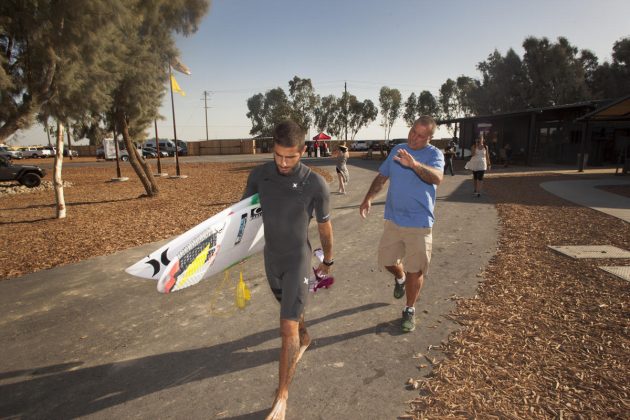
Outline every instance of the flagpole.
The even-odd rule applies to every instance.
[[[176,169],[176,173],[177,177],[180,177],[180,170],[178,158],[178,147],[177,143],[176,122],[175,115],[174,102],[172,74],[171,64],[169,62],[169,78],[170,92],[172,108],[173,123],[173,127],[175,144],[175,153]]]

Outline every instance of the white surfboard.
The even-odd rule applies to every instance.
[[[129,274],[139,277],[158,280],[157,288],[160,293],[170,293],[196,284],[205,278],[212,276],[261,251],[264,246],[264,229],[258,193],[231,206],[184,233],[125,270]]]

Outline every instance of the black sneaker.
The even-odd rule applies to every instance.
[[[395,280],[395,285],[393,293],[394,298],[399,299],[401,299],[405,294],[405,282],[401,283],[400,285],[396,279]]]
[[[402,312],[401,328],[403,332],[410,332],[415,330],[415,308],[405,308]]]

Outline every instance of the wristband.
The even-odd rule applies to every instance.
[[[334,259],[329,261],[323,260],[322,263],[327,266],[332,266],[334,263]]]

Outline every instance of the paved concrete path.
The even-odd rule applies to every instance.
[[[154,282],[130,277],[122,270],[161,244],[151,244],[120,253],[0,282],[0,341],[3,347],[0,362],[0,418],[121,418],[262,419],[268,412],[277,383],[279,346],[278,327],[279,308],[266,285],[261,255],[252,258],[240,266],[252,293],[251,304],[243,311],[234,310],[235,272],[229,285],[221,286],[222,275],[209,279],[194,287],[167,296],[156,293]],[[422,377],[430,372],[430,366],[419,370],[417,365],[430,363],[411,357],[418,352],[440,359],[440,351],[426,349],[440,344],[457,326],[444,317],[455,307],[454,296],[470,297],[475,294],[479,272],[496,251],[497,217],[493,204],[472,196],[468,175],[447,176],[439,189],[432,265],[417,307],[420,324],[414,333],[400,334],[399,320],[403,302],[392,298],[392,278],[376,266],[376,247],[381,234],[384,196],[376,200],[368,220],[360,220],[357,207],[372,180],[379,162],[351,159],[349,195],[332,195],[336,263],[334,288],[315,293],[307,309],[307,322],[314,342],[301,361],[290,391],[287,419],[392,419],[406,410],[405,403],[417,394],[404,388],[408,377]],[[320,164],[335,172],[330,160],[311,160],[308,164]],[[312,225],[311,237],[317,246],[316,228]]]
[[[630,198],[604,191],[595,187],[606,185],[630,185],[630,179],[619,179],[604,178],[604,179],[586,180],[554,181],[541,183],[541,187],[551,193],[571,202],[611,215],[630,223]]]

